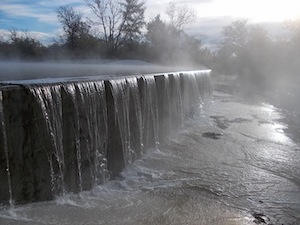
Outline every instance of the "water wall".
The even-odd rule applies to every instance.
[[[25,203],[23,202],[49,200],[69,192],[75,193],[90,189],[107,181],[118,175],[124,168],[143,155],[147,149],[157,147],[162,140],[180,127],[186,119],[192,115],[199,107],[205,97],[211,95],[210,74],[208,70],[166,74],[105,77],[72,78],[66,79],[1,82],[0,102],[0,203]]]

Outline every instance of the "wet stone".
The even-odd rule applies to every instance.
[[[210,132],[206,132],[202,134],[202,137],[213,139],[215,140],[220,139],[220,137],[223,135],[220,133]]]
[[[258,124],[261,125],[268,124],[272,124],[272,122],[263,120],[258,121]]]
[[[262,213],[257,213],[255,212],[251,215],[256,219],[252,221],[257,224],[266,224],[267,222],[268,220],[269,222],[269,218]]]
[[[251,120],[243,118],[236,118],[236,119],[229,121],[232,123],[242,123],[251,122]]]
[[[223,130],[228,128],[229,126],[229,121],[223,116],[210,116],[210,118],[212,118],[216,124],[218,128],[223,129]]]

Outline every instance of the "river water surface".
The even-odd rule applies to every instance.
[[[151,149],[140,159],[136,161],[130,166],[116,179],[96,188],[91,191],[65,195],[49,202],[43,202],[11,207],[2,207],[0,213],[0,224],[28,224],[32,225],[53,224],[66,225],[111,224],[115,225],[136,224],[160,224],[239,225],[268,224],[277,225],[300,225],[300,146],[287,136],[284,132],[287,125],[281,122],[283,118],[278,109],[268,104],[252,104],[246,103],[235,97],[221,93],[215,92],[211,103],[200,109],[198,115],[190,119],[180,131],[159,145],[157,149]]]

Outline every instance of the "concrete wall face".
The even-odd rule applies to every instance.
[[[64,83],[30,84],[2,84],[1,92],[0,121],[0,203],[13,202],[20,203],[34,201],[49,200],[56,196],[69,192],[78,192],[89,189],[117,176],[125,167],[144,154],[147,149],[157,147],[160,141],[182,125],[183,121],[195,112],[205,97],[211,95],[210,71],[191,71],[193,72],[123,77],[117,77],[110,79],[68,81]]]

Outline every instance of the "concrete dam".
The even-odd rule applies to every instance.
[[[16,204],[29,202],[50,200],[58,196],[68,193],[78,193],[102,184],[116,177],[125,168],[145,153],[149,148],[156,148],[164,139],[180,128],[186,119],[191,117],[211,94],[210,70],[191,71],[157,74],[126,76],[102,76],[13,81],[1,81],[0,92],[0,203],[7,204]]]

